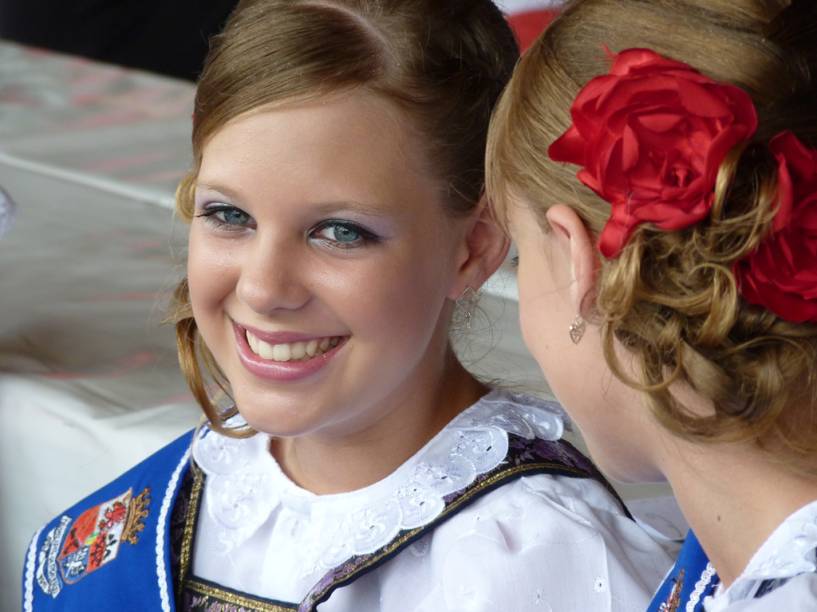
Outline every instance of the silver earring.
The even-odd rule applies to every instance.
[[[569,327],[569,335],[571,340],[574,344],[578,344],[581,340],[586,330],[586,321],[579,315],[577,315]]]
[[[456,300],[455,302],[457,310],[461,313],[461,322],[464,326],[466,330],[471,330],[474,310],[479,299],[479,292],[470,286],[467,286]]]

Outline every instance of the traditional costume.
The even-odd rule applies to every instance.
[[[24,610],[195,610],[335,612],[369,610],[442,612],[446,610],[631,612],[646,607],[651,589],[671,563],[665,552],[629,518],[621,502],[592,464],[561,437],[564,426],[559,407],[528,396],[493,391],[456,417],[426,445],[385,479],[357,491],[320,496],[302,489],[287,478],[269,451],[269,436],[262,434],[239,441],[205,429],[194,437],[182,437],[41,529],[30,544],[24,575]]]
[[[694,533],[690,532],[677,562],[658,591],[648,612],[801,612],[817,610],[817,500],[788,517],[767,539],[756,552],[739,577],[726,589],[719,581],[715,568],[709,562]]]

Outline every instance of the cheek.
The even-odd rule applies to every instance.
[[[399,257],[371,268],[353,282],[344,283],[345,301],[356,307],[348,309],[358,323],[360,336],[387,334],[394,339],[422,341],[434,327],[445,297],[445,283],[440,271],[439,262],[430,262],[416,258]]]
[[[193,309],[194,315],[200,327],[207,322],[202,320],[235,288],[235,265],[231,253],[215,245],[199,229],[191,228],[188,246],[187,273],[191,304]]]

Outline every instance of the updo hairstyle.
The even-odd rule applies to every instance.
[[[485,145],[490,114],[519,57],[515,39],[502,14],[490,0],[242,0],[231,15],[222,34],[214,37],[196,92],[192,139],[194,165],[177,189],[176,208],[179,216],[189,222],[194,214],[194,190],[204,148],[211,137],[230,120],[262,107],[311,101],[330,94],[362,88],[383,97],[401,108],[425,143],[428,171],[438,175],[444,202],[450,215],[466,215],[476,207],[483,190]],[[180,365],[189,385],[214,429],[230,435],[250,435],[252,430],[230,431],[223,423],[236,413],[235,407],[221,411],[211,400],[200,363],[228,397],[228,383],[200,338],[192,312],[186,278],[176,288],[173,305]]]
[[[790,323],[740,298],[731,266],[754,250],[770,230],[775,204],[777,165],[767,146],[771,136],[789,129],[808,147],[817,147],[817,3],[812,0],[582,0],[573,2],[524,56],[494,115],[488,146],[487,188],[500,217],[510,197],[529,204],[546,232],[545,212],[551,204],[569,204],[597,237],[610,216],[611,206],[578,181],[575,166],[551,161],[546,150],[571,124],[570,106],[586,82],[609,71],[611,52],[640,47],[686,63],[715,80],[740,87],[751,95],[759,115],[759,128],[751,142],[730,151],[719,170],[711,217],[681,231],[662,231],[649,224],[639,226],[617,259],[600,258],[596,293],[586,305],[600,327],[606,359],[613,373],[627,384],[644,392],[656,419],[673,433],[696,442],[752,442],[795,471],[817,475],[817,325]],[[671,394],[673,383],[683,383],[711,402],[711,412],[695,415]],[[635,357],[635,377],[622,365],[616,351],[616,340]]]

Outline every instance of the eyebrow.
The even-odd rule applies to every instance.
[[[394,212],[389,210],[389,206],[360,202],[353,200],[342,200],[338,201],[331,201],[318,203],[310,208],[321,214],[328,214],[333,212],[346,211],[352,211],[367,215],[381,217],[386,217],[393,216]],[[207,190],[221,194],[239,203],[245,200],[240,193],[228,187],[223,187],[212,185],[205,183],[196,183],[195,188]]]

